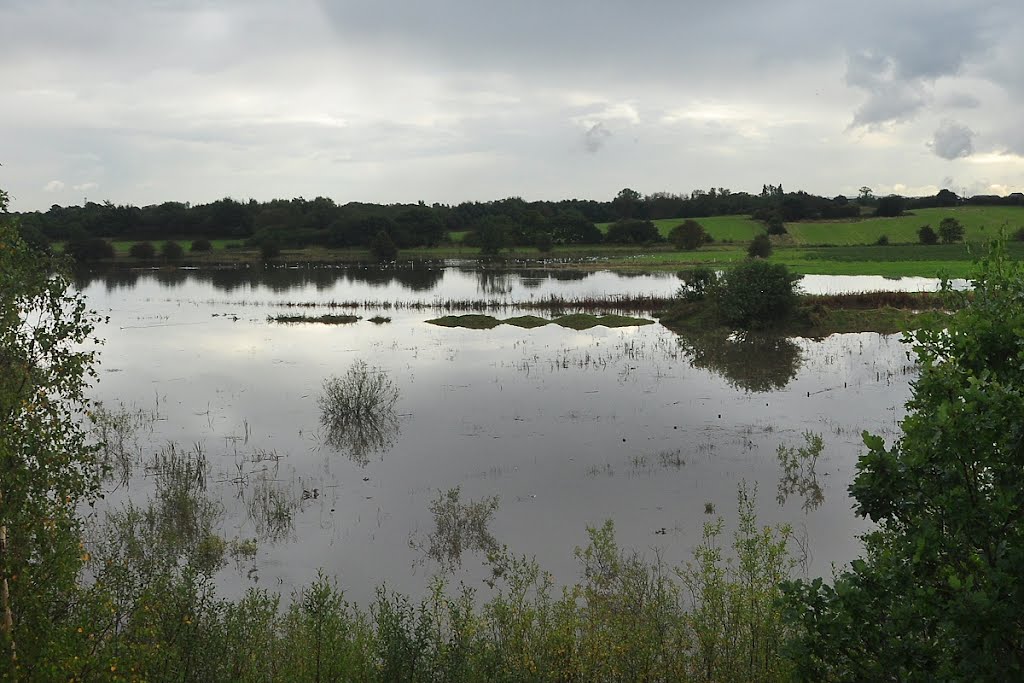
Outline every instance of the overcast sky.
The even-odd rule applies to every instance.
[[[765,182],[831,196],[869,186],[877,193],[932,194],[945,186],[960,194],[1024,191],[1024,15],[1019,0],[861,0],[851,4],[817,0],[633,0],[397,0],[224,0],[0,0],[0,186],[9,191],[16,211],[103,200],[141,205],[168,201],[327,196],[339,201],[452,203],[520,196],[526,199],[608,198],[627,185],[645,194],[719,187],[757,192]]]

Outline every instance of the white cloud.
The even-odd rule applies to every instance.
[[[65,188],[65,183],[59,180],[51,180],[44,185],[44,191],[50,193],[57,193],[63,191]]]

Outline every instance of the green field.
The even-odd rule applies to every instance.
[[[786,224],[786,228],[795,245],[803,246],[820,245],[872,245],[884,234],[891,244],[918,244],[917,229],[926,224],[937,230],[942,219],[953,216],[966,227],[965,240],[970,241],[987,241],[997,236],[1000,228],[1005,226],[1008,237],[1024,225],[1024,207],[956,207],[946,208],[918,209],[903,216],[891,218],[871,218],[849,221],[821,222],[791,222]]]

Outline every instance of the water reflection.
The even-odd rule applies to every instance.
[[[318,401],[321,412],[320,421],[326,431],[325,442],[331,449],[346,453],[351,460],[362,467],[368,464],[371,455],[385,453],[393,447],[398,437],[399,425],[395,405],[398,399],[398,390],[385,371],[371,367],[362,361],[357,361],[344,376],[330,378],[324,382],[324,390]]]
[[[461,487],[455,487],[437,496],[429,505],[435,527],[428,535],[425,541],[414,536],[409,539],[410,546],[420,552],[424,559],[434,560],[445,572],[450,572],[461,566],[464,552],[474,552],[489,555],[499,551],[500,545],[488,528],[499,505],[497,495],[461,503]]]
[[[371,287],[384,287],[396,284],[404,289],[415,292],[429,291],[437,287],[444,277],[444,269],[418,264],[388,268],[375,266],[363,267],[266,267],[260,266],[211,269],[116,269],[76,273],[76,286],[81,290],[99,281],[110,292],[134,287],[142,279],[151,279],[168,288],[178,287],[187,282],[208,283],[216,290],[228,293],[240,289],[266,288],[277,295],[298,288],[313,286],[319,291],[329,290],[340,284],[359,284]]]
[[[795,377],[803,361],[801,350],[793,341],[785,337],[762,333],[744,332],[740,333],[713,333],[680,335],[678,341],[680,347],[689,358],[693,367],[712,371],[722,376],[732,387],[749,392],[768,392],[782,389]]]
[[[801,508],[806,513],[818,508],[824,502],[824,494],[817,479],[816,468],[817,460],[823,448],[823,440],[821,435],[806,431],[804,435],[805,444],[799,447],[790,447],[780,444],[777,450],[777,456],[781,472],[778,484],[777,502],[781,505],[785,504],[789,496],[796,494],[802,498]]]

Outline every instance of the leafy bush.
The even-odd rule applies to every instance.
[[[67,242],[64,251],[77,263],[82,264],[102,260],[114,258],[115,252],[112,244],[104,239],[85,235],[74,238]]]
[[[923,225],[918,230],[918,237],[921,244],[930,245],[936,244],[938,241],[938,235],[930,225]]]
[[[759,259],[746,261],[725,272],[713,289],[713,302],[717,316],[724,324],[742,329],[766,328],[785,321],[794,308],[797,296],[797,284],[802,276],[792,274],[784,264],[774,264]]]
[[[769,237],[764,234],[758,234],[752,241],[748,247],[748,256],[751,258],[766,258],[770,256],[772,252],[772,245]]]
[[[939,226],[938,234],[944,244],[948,244],[962,241],[964,236],[965,230],[964,226],[955,218],[947,217],[942,219]]]
[[[678,276],[682,282],[676,295],[685,301],[692,302],[703,300],[713,289],[718,281],[718,275],[716,271],[706,267],[699,267],[679,272]]]
[[[374,237],[369,246],[371,253],[378,262],[391,262],[396,260],[398,255],[398,249],[394,242],[386,231],[380,230]]]
[[[875,243],[878,246],[889,246],[889,239],[887,235],[883,234],[878,237]]]
[[[129,250],[129,255],[134,258],[145,260],[150,260],[156,257],[156,250],[154,246],[151,242],[146,241],[144,242],[139,242],[132,245]]]
[[[165,261],[172,262],[180,261],[184,256],[184,250],[178,242],[171,240],[169,240],[164,242],[161,247],[160,254]]]
[[[201,238],[192,241],[190,247],[190,252],[207,252],[212,251],[212,243],[207,239]]]
[[[662,241],[661,235],[654,223],[648,220],[632,219],[623,219],[611,224],[605,236],[605,241],[609,243],[626,244],[644,244]]]
[[[674,227],[669,234],[669,239],[677,249],[690,250],[695,250],[708,241],[708,236],[703,226],[699,223],[691,219],[688,219],[681,224]]]
[[[908,334],[920,369],[898,438],[887,448],[882,437],[863,433],[866,453],[861,456],[851,490],[857,514],[872,521],[874,530],[863,536],[865,555],[827,584],[821,580],[787,584],[788,614],[799,630],[791,648],[801,680],[1005,680],[1024,668],[1024,615],[1019,608],[1024,598],[1024,457],[1022,419],[1024,412],[1024,353],[1019,332],[1024,326],[1024,267],[1007,260],[998,246],[974,277],[972,293],[948,293],[961,308],[938,323]]]

